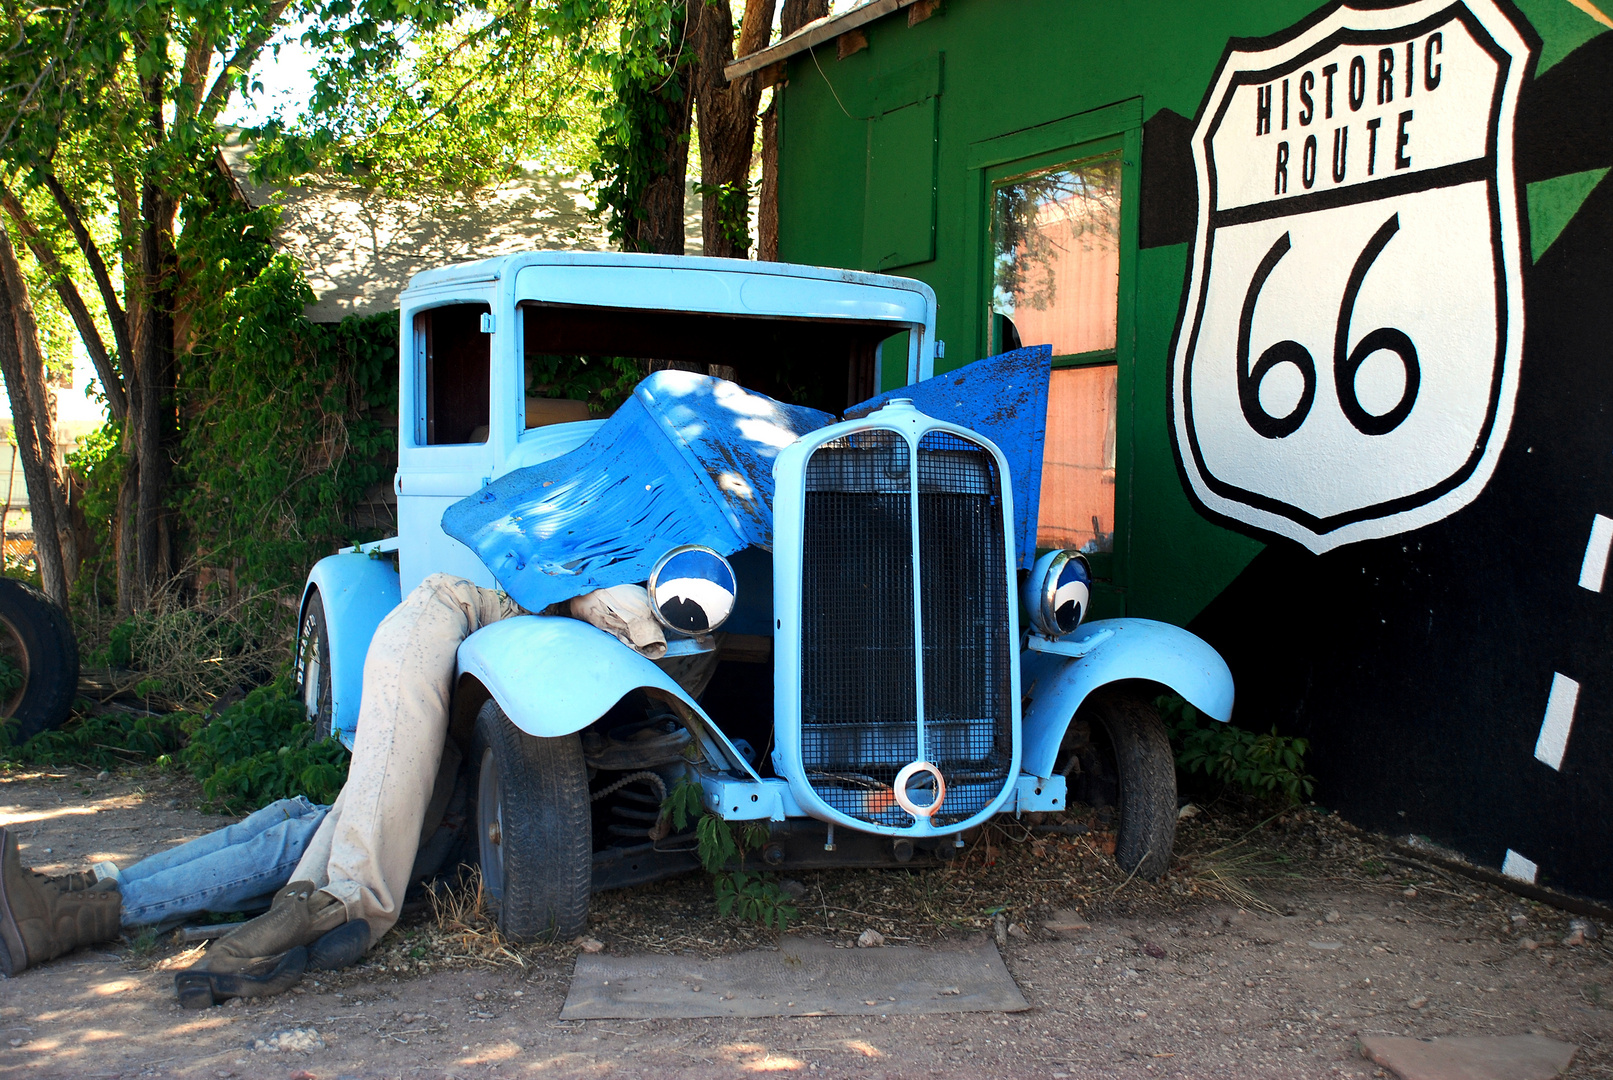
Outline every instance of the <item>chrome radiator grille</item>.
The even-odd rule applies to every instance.
[[[807,460],[802,573],[802,760],[813,789],[829,806],[855,819],[888,827],[909,828],[914,819],[894,803],[890,789],[897,771],[922,755],[940,768],[949,789],[935,824],[959,822],[982,811],[1004,787],[1012,754],[1011,662],[1002,484],[994,459],[983,447],[948,433],[930,432],[919,443],[918,527],[922,637],[914,626],[912,454],[908,443],[895,433],[875,430],[826,443]],[[923,639],[923,718],[919,713],[917,645]]]

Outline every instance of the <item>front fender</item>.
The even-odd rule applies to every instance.
[[[698,705],[663,669],[605,632],[581,620],[565,617],[522,615],[495,622],[470,635],[458,648],[459,676],[475,676],[518,728],[531,735],[551,738],[578,732],[600,717],[635,688],[657,691],[686,707],[683,719],[702,746],[709,762],[759,781],[757,774]]]
[[[333,731],[346,746],[351,747],[358,719],[363,683],[363,669],[369,645],[381,620],[401,603],[400,578],[391,558],[374,558],[365,553],[345,552],[323,558],[314,566],[305,585],[298,624],[299,628],[315,588],[324,609],[330,651]]]
[[[1234,694],[1231,672],[1214,648],[1184,629],[1152,620],[1128,618],[1088,623],[1050,645],[1061,652],[1027,650],[1021,653],[1021,674],[1024,748],[1022,770],[1040,777],[1051,777],[1060,743],[1078,708],[1091,692],[1107,684],[1127,680],[1144,680],[1164,685],[1207,715],[1223,722],[1230,718]]]

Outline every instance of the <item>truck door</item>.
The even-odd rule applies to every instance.
[[[507,437],[491,404],[496,391],[494,365],[496,335],[489,303],[455,302],[416,310],[405,324],[402,357],[405,368],[400,399],[399,466],[395,482],[398,504],[400,586],[405,594],[430,573],[447,572],[493,588],[494,578],[474,552],[442,532],[440,519],[447,506],[479,490],[494,474],[496,439]]]

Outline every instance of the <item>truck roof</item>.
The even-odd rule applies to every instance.
[[[515,253],[425,270],[412,276],[406,293],[445,285],[498,280],[527,266],[576,266],[663,269],[689,272],[714,271],[840,282],[909,290],[924,295],[930,310],[934,309],[934,294],[928,285],[914,279],[836,268],[698,256],[583,251],[558,251],[547,250]]]

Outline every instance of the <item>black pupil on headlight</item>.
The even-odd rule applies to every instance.
[[[700,633],[710,629],[710,621],[704,608],[696,601],[682,597],[674,597],[661,604],[660,610],[667,623],[681,630],[692,633]]]
[[[1055,615],[1058,626],[1062,633],[1069,633],[1079,624],[1081,615],[1081,605],[1073,600],[1069,600],[1060,605],[1056,610]]]

